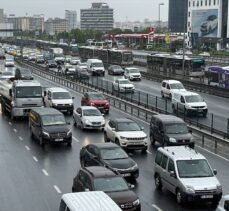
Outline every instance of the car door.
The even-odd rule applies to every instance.
[[[114,130],[113,132],[113,128],[115,127],[113,120],[109,120],[108,124],[107,125],[107,130],[106,131],[108,139],[109,139],[113,141],[114,141],[113,138],[114,135],[113,134]]]
[[[85,93],[82,98],[81,101],[81,106],[87,105],[86,104],[86,100],[87,94]]]
[[[165,174],[166,179],[168,182],[167,181],[167,186],[168,190],[169,190],[173,193],[175,193],[177,185],[177,178],[176,174],[175,167],[173,160],[169,159],[166,173]]]
[[[40,117],[41,116],[36,115],[36,119],[34,129],[34,135],[38,138],[39,138],[42,132],[42,123]]]
[[[169,84],[167,84],[165,90],[166,97],[167,96],[171,95],[170,94],[170,89],[171,89]]]
[[[161,167],[161,175],[160,173],[161,180],[163,184],[164,187],[168,189],[168,188],[167,173],[166,175],[167,169],[168,157],[165,155],[164,154],[160,165]]]
[[[81,192],[85,191],[84,183],[85,173],[84,171],[80,170],[77,176],[77,177],[74,178],[74,182],[73,186],[75,191],[77,192]]]

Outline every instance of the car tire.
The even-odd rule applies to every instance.
[[[169,99],[172,100],[172,96],[170,92],[169,97]]]
[[[77,124],[75,119],[74,118],[73,116],[73,124],[76,128],[77,126]]]
[[[185,196],[183,192],[178,188],[176,191],[176,199],[177,203],[181,205],[185,203],[186,199],[185,201]]]
[[[31,128],[30,129],[30,136],[32,140],[34,139],[34,135]]]
[[[120,143],[118,139],[116,137],[115,141],[115,145],[116,143],[119,147],[120,145]]]
[[[146,147],[142,149],[142,153],[146,153],[148,148],[149,147]]]
[[[72,187],[72,192],[76,192],[74,187]]]
[[[172,107],[173,113],[176,113],[176,109],[174,104],[172,104]]]
[[[207,112],[204,112],[203,115],[204,118],[208,117],[207,116]]]
[[[72,141],[71,141],[67,143],[67,146],[70,147],[72,146]]]
[[[150,134],[150,141],[152,146],[155,146],[155,143],[156,141],[153,135],[154,134]]]
[[[159,175],[160,174],[156,174],[154,178],[155,180],[155,186],[157,190],[161,190],[162,188],[162,184],[161,179]]]

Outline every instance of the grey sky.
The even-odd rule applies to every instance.
[[[168,0],[105,0],[59,0],[1,0],[0,8],[4,9],[5,13],[10,14],[14,14],[17,16],[21,16],[37,14],[44,14],[46,19],[50,17],[64,17],[64,13],[66,9],[71,10],[77,10],[77,21],[79,21],[79,15],[80,9],[90,8],[92,2],[104,2],[108,3],[111,8],[114,8],[114,15],[115,21],[124,21],[127,19],[131,21],[139,20],[142,21],[146,18],[152,20],[158,20],[158,3],[163,3],[166,5],[161,6],[161,21],[167,21],[168,15]]]

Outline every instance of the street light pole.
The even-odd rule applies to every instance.
[[[184,20],[184,25],[183,29],[184,27],[183,38],[183,48],[182,46],[183,50],[183,54],[182,63],[182,67],[183,77],[187,76],[186,75],[185,66],[185,48],[184,50],[185,46],[185,37],[186,27],[186,23]],[[185,4],[184,2],[185,11],[186,9],[187,3],[186,5],[187,0],[184,0]],[[184,19],[185,21],[185,18]]]
[[[164,3],[159,3],[158,8],[159,9],[158,14],[158,23],[159,33],[160,31],[160,6],[164,5]]]

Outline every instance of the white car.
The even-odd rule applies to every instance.
[[[74,126],[78,126],[82,129],[99,129],[104,130],[105,124],[105,120],[103,116],[99,110],[95,107],[91,106],[81,106],[75,110],[73,114],[73,118]]]
[[[161,94],[162,98],[167,97],[171,99],[172,97],[173,92],[180,91],[186,91],[186,90],[181,82],[176,80],[163,80],[161,86]]]
[[[210,55],[210,53],[208,52],[203,52],[199,54],[200,56],[209,57]]]
[[[172,108],[175,113],[177,112],[181,112],[185,114],[187,116],[191,114],[197,114],[195,115],[202,114],[204,118],[205,117],[207,116],[208,108],[206,103],[202,97],[198,94],[193,92],[185,91],[176,91],[178,92],[174,92],[172,96]]]
[[[110,141],[115,143],[121,146],[122,148],[127,149],[132,149],[146,151],[148,146],[148,139],[146,133],[144,132],[142,127],[137,124],[137,123],[130,119],[124,118],[116,118],[114,119],[110,119],[106,124],[104,131],[104,138],[105,142],[109,142]]]
[[[200,28],[200,32],[201,31],[203,35],[209,34],[210,33],[216,29],[218,25],[218,19],[216,15],[210,15],[205,22],[203,22]]]
[[[133,84],[131,83],[130,82],[128,79],[116,79],[113,83],[112,85],[113,91],[124,92],[134,92],[135,88]]]
[[[5,67],[14,67],[14,60],[9,58],[5,59]]]
[[[62,68],[63,73],[62,71],[62,73],[66,75],[71,75],[75,74],[76,70],[75,66],[72,65],[68,63],[66,63],[64,67],[65,68]]]
[[[141,74],[138,68],[131,67],[127,67],[126,69],[125,67],[124,76],[124,77],[130,80],[130,81],[133,80],[141,80]]]
[[[80,62],[80,58],[76,57],[72,57],[70,61],[70,64],[73,65],[78,65]]]
[[[13,71],[3,71],[5,72],[0,72],[0,80],[7,80],[15,77],[15,72]]]
[[[66,63],[70,63],[70,62],[72,58],[72,56],[70,55],[66,55],[65,57],[65,61]]]

